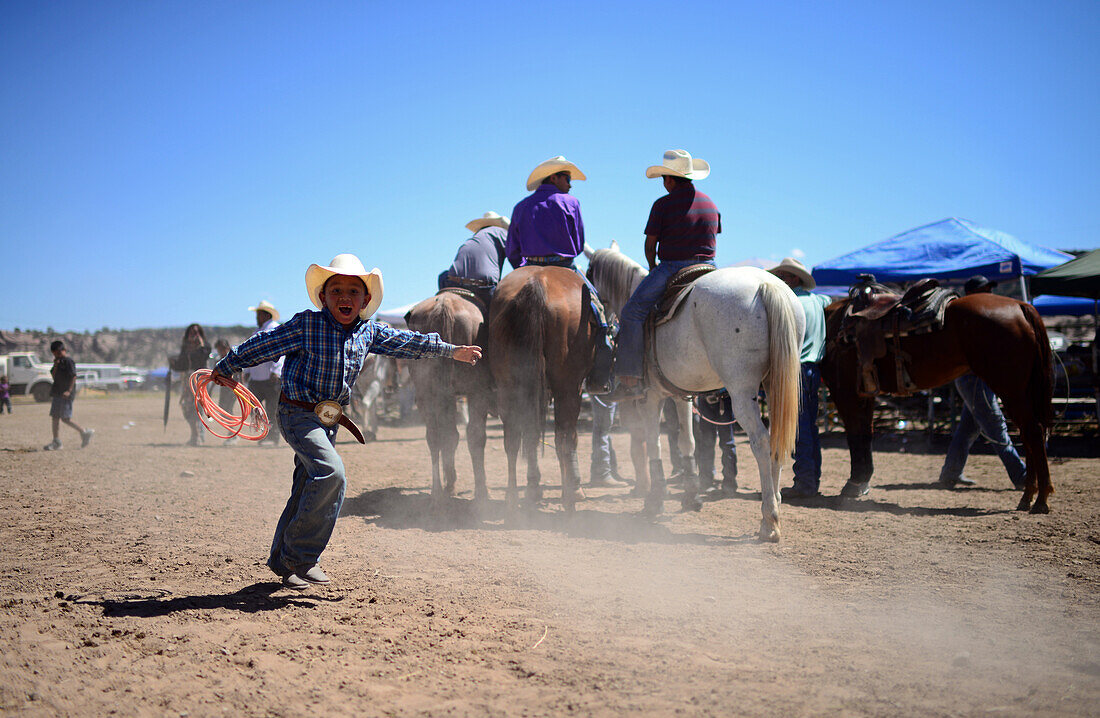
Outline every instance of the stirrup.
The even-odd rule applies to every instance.
[[[608,393],[600,396],[601,401],[608,403],[627,401],[634,401],[644,398],[646,394],[646,388],[643,382],[632,386],[627,386],[620,382],[616,382],[614,388]]]

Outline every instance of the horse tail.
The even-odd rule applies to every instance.
[[[511,363],[516,369],[510,389],[514,399],[523,406],[536,408],[536,422],[534,426],[524,427],[524,432],[541,433],[545,424],[547,409],[545,397],[547,389],[545,346],[545,336],[549,305],[543,284],[536,278],[532,278],[517,292],[506,311],[500,315],[499,333],[507,337],[514,353]]]
[[[437,331],[443,340],[455,344],[465,344],[466,342],[455,336],[455,316],[449,301],[440,301],[433,307],[430,318],[430,331]],[[457,362],[451,361],[438,362],[438,373],[439,387],[453,387],[454,368]]]
[[[800,363],[801,343],[794,307],[786,292],[781,287],[768,283],[761,283],[759,294],[764,304],[768,320],[769,350],[769,365],[767,377],[767,396],[769,409],[771,454],[774,461],[782,461],[792,452],[797,433],[800,396],[801,367]]]
[[[1036,343],[1035,351],[1036,355],[1032,368],[1030,380],[1030,399],[1035,417],[1044,428],[1044,436],[1052,429],[1054,424],[1052,403],[1053,391],[1053,364],[1051,347],[1045,325],[1035,307],[1027,303],[1021,303],[1021,310],[1032,329]]]

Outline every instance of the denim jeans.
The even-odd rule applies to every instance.
[[[820,440],[817,424],[821,377],[819,364],[806,362],[801,364],[801,377],[802,381],[800,409],[798,419],[798,427],[794,450],[792,455],[794,459],[793,469],[794,485],[812,491],[819,490],[822,462]]]
[[[685,267],[701,263],[697,260],[670,260],[661,262],[641,281],[621,311],[615,369],[616,375],[641,378],[644,364],[644,326],[646,319],[661,298],[669,281],[676,272]]]
[[[592,404],[591,408],[593,421],[592,434],[592,450],[590,480],[597,480],[603,479],[611,475],[617,469],[615,453],[610,434],[617,407],[615,403],[602,403],[598,397],[592,397]]]
[[[716,425],[698,416],[693,415],[693,433],[695,440],[695,455],[699,477],[707,481],[713,481],[715,471],[714,448],[717,441],[721,454],[722,477],[727,482],[735,480],[737,475],[737,464],[733,425]]]
[[[962,398],[964,404],[959,423],[952,438],[940,476],[941,480],[956,481],[961,477],[971,448],[980,434],[995,445],[996,451],[1014,485],[1023,485],[1026,480],[1026,466],[1013,445],[1009,436],[1005,419],[1000,409],[996,395],[985,383],[973,374],[966,374],[955,380],[955,387]]]
[[[277,574],[284,568],[292,571],[305,570],[317,563],[331,536],[343,502],[346,483],[344,465],[334,446],[334,440],[339,426],[324,427],[313,412],[279,402],[279,426],[284,438],[295,453],[291,494],[278,522],[271,548],[268,564]]]

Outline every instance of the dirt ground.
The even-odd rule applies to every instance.
[[[747,443],[738,444],[741,493],[683,515],[674,496],[655,523],[638,517],[642,504],[624,489],[594,489],[571,517],[557,503],[558,476],[552,446],[541,459],[550,501],[531,516],[504,520],[505,461],[499,423],[492,424],[487,457],[492,504],[481,518],[472,511],[469,463],[462,448],[459,497],[444,518],[429,513],[430,468],[421,426],[383,427],[376,442],[361,447],[343,431],[339,442],[350,475],[346,505],[322,564],[334,583],[299,594],[283,588],[263,565],[274,524],[289,491],[291,451],[254,445],[189,447],[177,406],[165,433],[157,395],[89,396],[77,399],[75,419],[98,433],[83,451],[75,432],[63,427],[64,450],[41,452],[50,437],[46,405],[17,402],[14,415],[0,417],[0,712],[15,715],[391,715],[395,716],[570,715],[1100,715],[1100,460],[1068,442],[1051,467],[1056,492],[1050,516],[1019,514],[1005,471],[990,453],[972,456],[967,472],[979,486],[952,492],[935,485],[944,448],[913,438],[876,454],[877,472],[871,494],[861,501],[835,499],[849,468],[842,436],[827,436],[822,501],[782,507],[783,542],[763,545],[755,539],[760,517],[757,473]],[[625,458],[628,437],[618,433],[614,441]],[[588,466],[588,441],[582,439],[581,467]]]

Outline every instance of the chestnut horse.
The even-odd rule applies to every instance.
[[[938,387],[970,371],[984,381],[1002,400],[1005,412],[1019,430],[1026,456],[1027,484],[1017,509],[1040,513],[1048,513],[1047,496],[1053,492],[1044,442],[1053,425],[1052,402],[1052,357],[1046,329],[1036,309],[1029,304],[998,295],[983,293],[955,299],[946,306],[942,330],[900,338],[900,349],[910,357],[909,375],[919,390]],[[855,345],[838,342],[844,310],[850,299],[842,299],[827,307],[827,348],[820,370],[845,427],[851,459],[850,478],[841,495],[864,494],[874,471],[871,451],[874,398],[859,396],[860,371]],[[876,361],[881,393],[899,395],[893,352]]]
[[[467,443],[473,467],[476,502],[488,500],[484,459],[486,439],[486,421],[491,399],[491,374],[484,362],[473,366],[453,361],[410,361],[410,374],[416,390],[416,401],[426,427],[426,437],[432,461],[432,501],[437,506],[447,497],[454,496],[456,477],[455,454],[459,439],[456,402],[459,396],[466,396],[469,416],[466,429]],[[404,317],[409,328],[423,333],[437,332],[443,340],[453,344],[485,346],[486,334],[485,310],[480,300],[453,290],[445,290],[417,304]]]
[[[573,511],[577,500],[583,499],[577,456],[577,422],[580,408],[582,384],[591,367],[597,340],[586,287],[580,276],[571,269],[549,266],[524,266],[503,277],[491,302],[487,353],[496,388],[508,464],[507,506],[510,511],[518,507],[517,458],[521,447],[527,462],[526,503],[533,507],[541,498],[538,450],[542,437],[549,395],[554,401],[555,446],[562,479],[562,504],[566,511]]]

